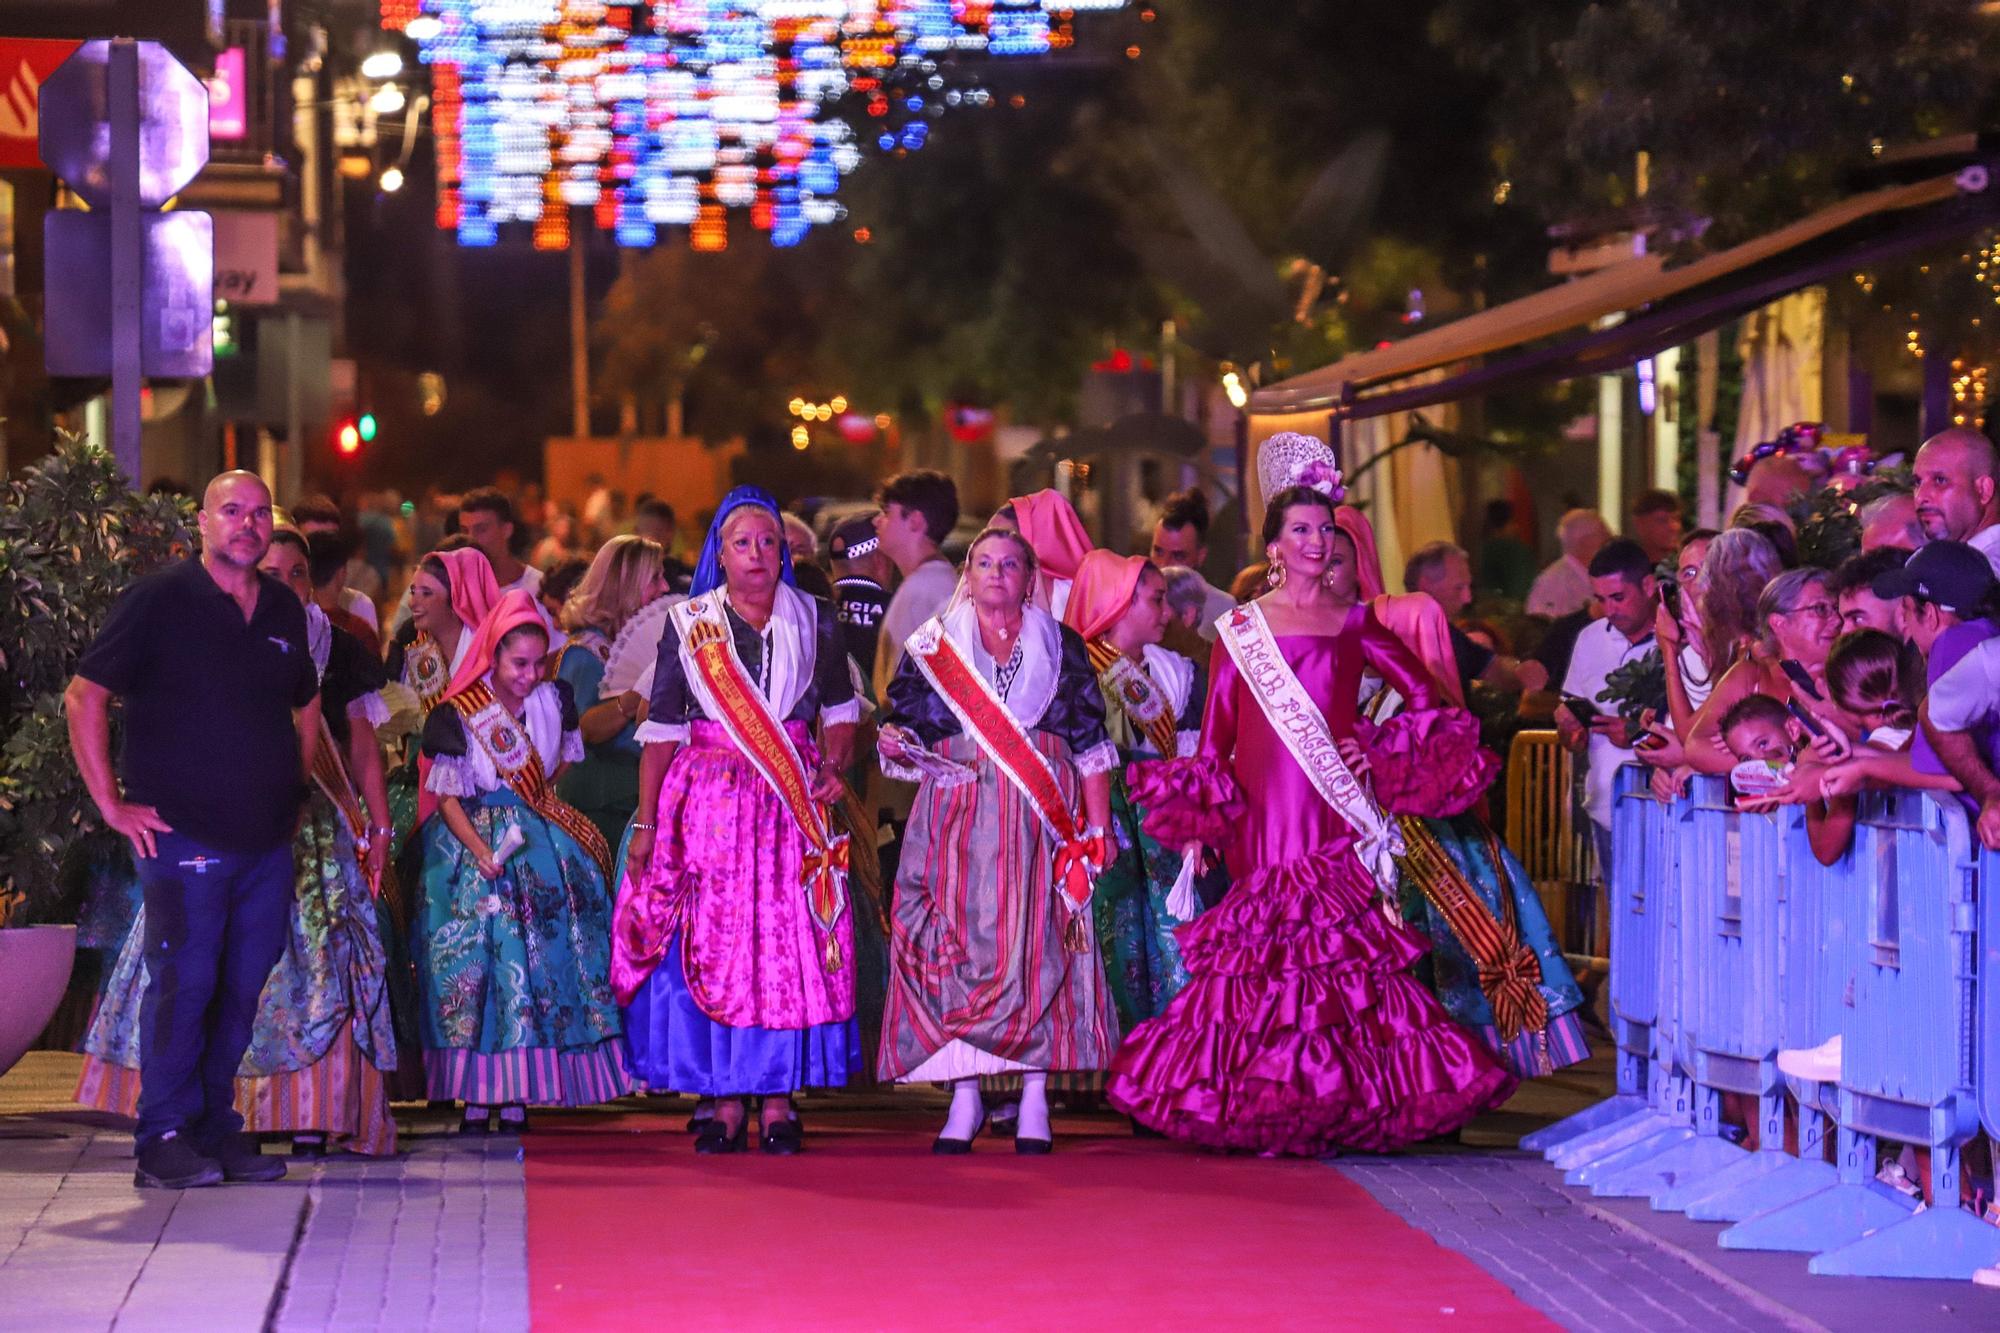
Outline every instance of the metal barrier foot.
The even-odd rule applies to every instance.
[[[1873,1232],[1907,1219],[1915,1209],[1914,1201],[1890,1188],[1871,1182],[1864,1184],[1839,1184],[1736,1224],[1720,1233],[1718,1243],[1724,1248],[1744,1250],[1770,1250],[1818,1254],[1845,1246]]]
[[[1564,1176],[1565,1184],[1593,1187],[1629,1167],[1637,1165],[1694,1136],[1693,1128],[1684,1123],[1674,1123],[1662,1117],[1655,1132],[1616,1151],[1567,1171]]]
[[[1648,1103],[1642,1095],[1628,1093],[1619,1094],[1593,1105],[1560,1121],[1524,1136],[1518,1145],[1522,1150],[1547,1154],[1557,1147],[1588,1133],[1598,1130],[1646,1109]]]
[[[1620,1151],[1634,1143],[1650,1137],[1665,1129],[1684,1123],[1649,1105],[1600,1129],[1579,1136],[1548,1151],[1546,1155],[1551,1164],[1565,1172]]]
[[[1814,1275],[1970,1280],[1976,1271],[2000,1262],[2000,1229],[1957,1207],[1927,1209],[1838,1249],[1816,1255],[1807,1266]]]
[[[1731,1217],[1716,1215],[1697,1215],[1695,1210],[1780,1173],[1799,1159],[1774,1149],[1762,1153],[1752,1153],[1714,1173],[1688,1181],[1652,1198],[1652,1207],[1661,1213],[1683,1213],[1699,1221],[1737,1221],[1796,1199],[1797,1195],[1790,1195]],[[1835,1181],[1831,1174],[1813,1189],[1825,1189]]]
[[[1599,1197],[1655,1199],[1682,1183],[1706,1178],[1750,1155],[1748,1151],[1715,1136],[1697,1134],[1691,1138],[1600,1180],[1591,1186],[1592,1194]]]

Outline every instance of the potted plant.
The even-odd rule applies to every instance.
[[[75,958],[77,912],[96,879],[117,879],[122,840],[103,828],[70,756],[61,698],[78,661],[122,588],[187,547],[189,505],[180,497],[140,495],[127,488],[108,452],[65,435],[52,455],[8,481],[0,492],[0,737],[0,918],[0,1074],[31,1046],[61,1002]]]

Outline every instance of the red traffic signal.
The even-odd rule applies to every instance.
[[[335,441],[337,450],[340,455],[350,457],[358,453],[362,444],[362,434],[357,423],[351,419],[342,422],[337,431]]]

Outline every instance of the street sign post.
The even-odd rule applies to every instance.
[[[145,375],[200,376],[212,368],[213,231],[207,214],[153,212],[194,179],[208,158],[208,92],[199,80],[158,43],[114,39],[86,42],[47,79],[40,91],[40,143],[43,162],[91,206],[92,213],[52,212],[46,217],[49,375],[112,377],[112,448],[130,481],[140,482],[141,391]]]

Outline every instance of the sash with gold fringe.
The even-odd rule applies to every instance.
[[[809,908],[824,937],[823,961],[830,972],[844,966],[835,930],[848,904],[849,834],[833,834],[823,809],[812,797],[809,777],[801,755],[738,659],[718,597],[686,603],[683,614],[689,622],[682,641],[708,697],[716,706],[716,718],[788,810],[809,845],[802,862],[802,885],[807,893]]]
[[[502,780],[529,806],[569,834],[598,865],[608,880],[611,874],[611,851],[600,831],[584,815],[558,797],[550,783],[539,754],[523,723],[510,716],[500,705],[485,681],[481,679],[448,700],[462,718],[467,733],[487,752]]]
[[[1445,921],[1477,966],[1481,991],[1489,1002],[1500,1037],[1509,1042],[1524,1032],[1540,1032],[1548,1025],[1547,1001],[1540,991],[1542,973],[1539,959],[1520,939],[1498,840],[1489,828],[1484,831],[1490,856],[1501,878],[1500,897],[1505,915],[1497,919],[1422,819],[1405,815],[1398,818],[1406,849],[1402,866]]]

